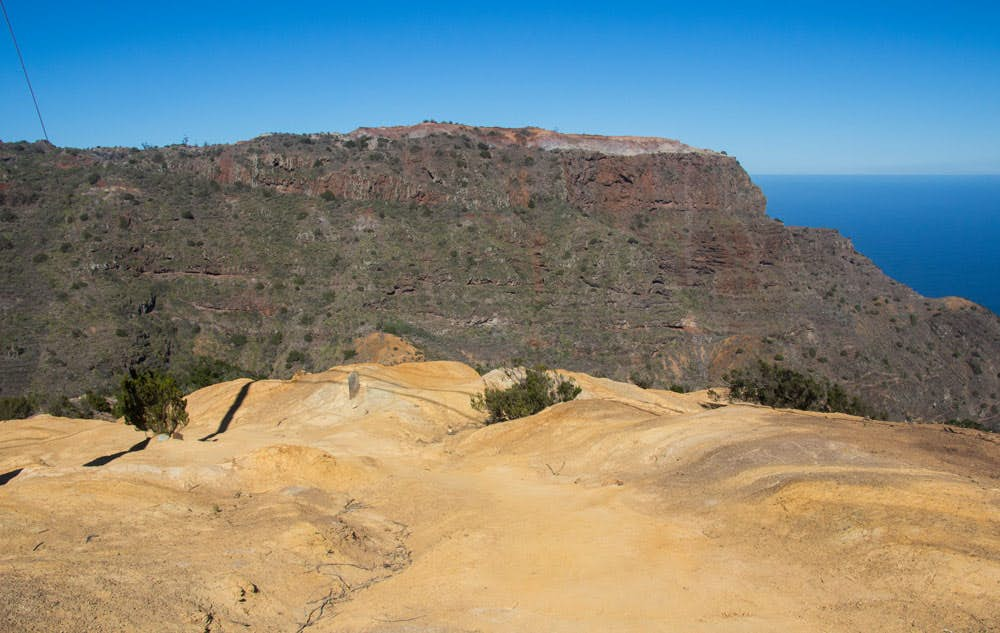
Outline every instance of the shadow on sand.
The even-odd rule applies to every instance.
[[[222,419],[216,431],[199,439],[201,442],[210,441],[227,430],[236,413],[242,404],[253,382],[248,382],[241,388],[234,401]]]
[[[17,469],[1,474],[0,475],[0,486],[3,486],[22,472],[23,468],[17,468]]]
[[[146,438],[126,450],[111,454],[96,458],[84,464],[83,467],[96,467],[105,465],[129,453],[141,451],[147,447],[152,438]]]

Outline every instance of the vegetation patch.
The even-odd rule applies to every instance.
[[[196,356],[194,362],[180,381],[181,391],[190,392],[212,385],[233,380],[241,377],[260,378],[260,376],[250,371],[241,368],[225,361],[208,357]]]
[[[838,412],[862,416],[870,415],[870,408],[858,398],[850,395],[838,384],[821,377],[812,377],[779,365],[758,361],[755,365],[733,370],[725,375],[724,379],[730,391],[730,399],[761,404],[769,406],[821,412]]]
[[[37,409],[37,403],[35,399],[29,396],[0,397],[0,420],[6,420],[21,419],[29,417],[35,413]]]
[[[187,424],[188,418],[182,392],[171,375],[152,371],[138,373],[133,371],[122,380],[118,401],[119,413],[124,416],[126,423],[135,426],[138,430],[149,431],[158,434],[171,434],[178,428]]]
[[[516,381],[512,386],[504,389],[487,387],[483,393],[474,395],[470,401],[475,410],[490,414],[485,424],[493,424],[533,415],[552,405],[574,400],[582,389],[571,380],[558,375],[552,375],[544,367],[528,368],[524,376]],[[508,369],[508,377],[515,378],[514,372]]]

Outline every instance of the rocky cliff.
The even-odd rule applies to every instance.
[[[410,127],[360,129],[349,134],[271,135],[227,146],[78,150],[20,143],[0,145],[0,264],[5,282],[0,295],[0,387],[4,396],[28,392],[75,395],[86,389],[107,389],[128,366],[165,365],[182,372],[205,357],[260,374],[289,375],[298,368],[321,369],[354,356],[356,340],[377,330],[405,337],[431,358],[452,358],[488,367],[507,362],[543,362],[651,384],[699,387],[718,384],[726,370],[760,358],[838,380],[892,417],[942,420],[956,417],[998,422],[1000,321],[986,309],[960,299],[927,299],[887,277],[835,231],[787,227],[767,216],[765,198],[734,158],[663,139],[566,135],[530,128],[512,130],[428,123]]]

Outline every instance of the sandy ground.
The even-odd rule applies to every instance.
[[[484,383],[474,370],[457,362],[357,365],[282,381],[233,381],[189,395],[190,423],[180,440],[153,441],[121,424],[40,416],[0,426],[0,630],[7,631],[767,631],[1000,631],[1000,448],[998,436],[937,426],[914,426],[738,405],[710,408],[706,394],[672,394],[566,372],[585,388],[579,398],[526,419],[484,428],[468,400]],[[361,375],[361,391],[353,400],[348,397],[347,373]]]

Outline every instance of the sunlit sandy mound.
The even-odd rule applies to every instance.
[[[424,359],[424,353],[407,341],[395,335],[383,332],[374,332],[366,336],[355,340],[354,347],[356,355],[355,360],[362,362],[377,363],[384,365],[394,365],[406,362],[416,362]]]
[[[273,445],[254,451],[245,457],[236,460],[235,466],[241,482],[249,491],[262,492],[291,485],[308,487],[346,489],[357,486],[371,472],[375,470],[377,463],[373,459],[361,460],[351,457],[338,459],[326,451],[306,446],[286,445]]]
[[[188,409],[191,421],[183,432],[185,439],[203,439],[216,443],[230,443],[235,436],[257,446],[288,440],[313,444],[361,455],[413,453],[424,444],[438,441],[450,431],[478,424],[481,416],[470,407],[470,395],[481,388],[481,380],[475,371],[462,363],[440,362],[406,363],[389,367],[377,364],[360,364],[334,368],[322,373],[297,375],[293,380],[233,381],[199,390],[188,397]],[[353,399],[349,395],[348,377],[352,372],[358,375],[359,391]]]
[[[0,424],[0,630],[287,631],[1000,631],[1000,446],[993,435],[938,426],[918,426],[716,403],[706,393],[676,394],[563,371],[583,388],[579,398],[520,420],[485,427],[468,400],[486,384],[504,384],[502,372],[483,377],[459,362],[345,366],[287,381],[232,381],[189,395],[190,423],[180,440],[153,441],[121,424],[42,417]],[[360,385],[353,399],[347,385],[353,371]]]
[[[145,435],[128,426],[113,424],[98,420],[75,420],[44,415],[38,415],[28,419],[0,422],[0,473],[18,469],[30,470],[82,465],[81,458],[90,455],[96,457],[124,450],[146,439]]]

